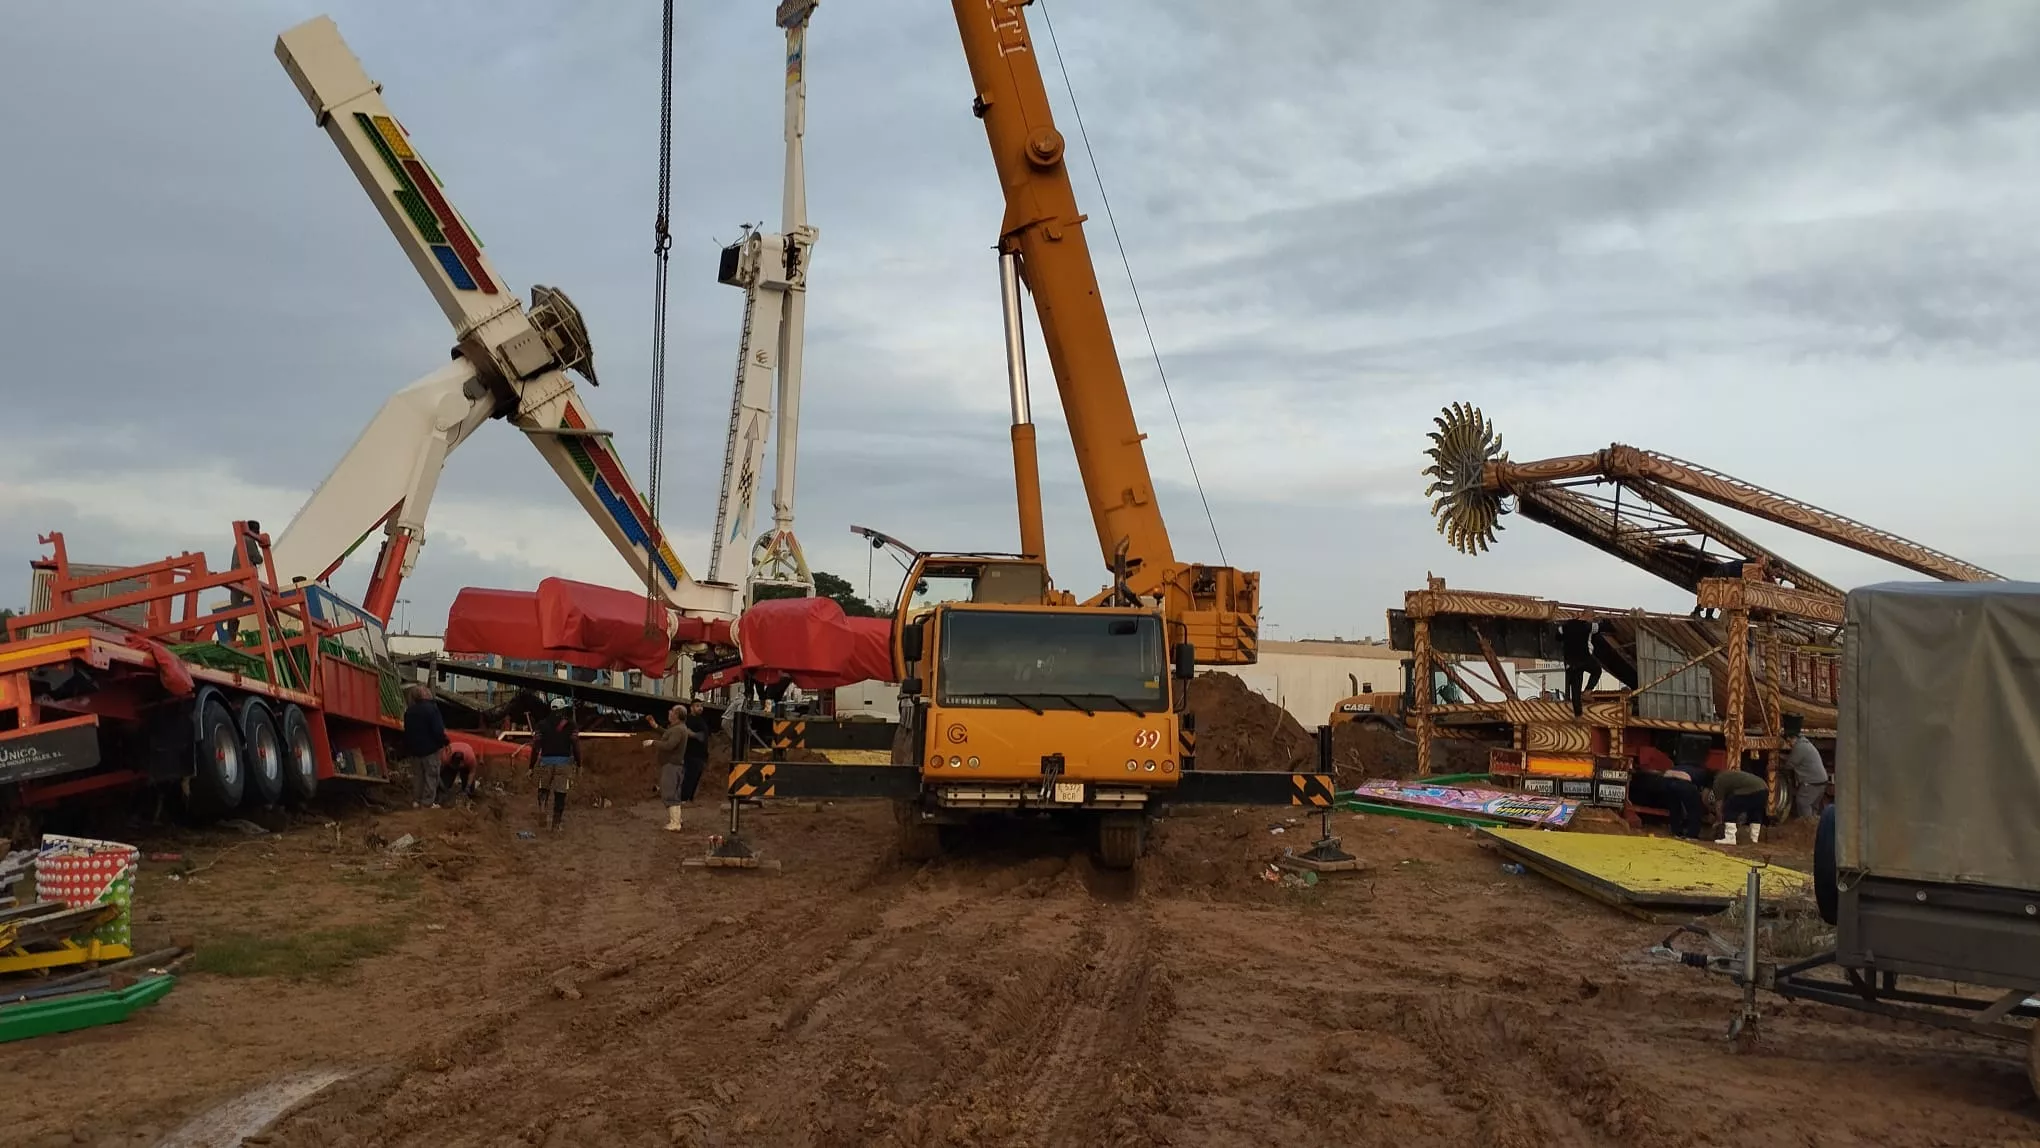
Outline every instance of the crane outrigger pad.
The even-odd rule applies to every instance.
[[[926,787],[920,767],[901,765],[847,765],[761,761],[732,763],[727,790],[732,799],[774,798],[876,798],[906,800],[920,796]],[[1302,807],[1328,809],[1334,805],[1333,779],[1329,774],[1270,771],[1192,771],[1182,774],[1172,788],[1153,787],[1145,792],[1155,804],[1204,804]],[[1033,783],[1023,781],[1002,783],[1001,788],[1023,788]],[[1073,807],[1089,806],[1089,801],[1068,802]]]

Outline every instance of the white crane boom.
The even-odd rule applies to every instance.
[[[783,0],[775,19],[786,35],[785,158],[781,233],[746,228],[744,237],[723,250],[719,281],[745,289],[746,301],[709,577],[720,578],[725,549],[752,536],[758,481],[768,434],[775,440],[773,528],[752,547],[746,594],[762,585],[791,585],[812,591],[813,579],[793,529],[807,269],[818,231],[807,222],[804,183],[805,74],[804,59],[805,28],[818,0]],[[775,376],[777,419],[773,429]]]
[[[442,183],[381,99],[380,86],[369,78],[330,18],[321,15],[281,34],[275,52],[455,329],[454,361],[392,397],[283,533],[274,551],[280,578],[323,579],[380,523],[388,534],[363,606],[386,622],[401,580],[415,562],[429,502],[445,457],[485,420],[500,416],[522,430],[641,580],[657,586],[673,610],[696,617],[734,618],[741,594],[736,587],[694,581],[674,554],[612,446],[565,372],[573,369],[594,383],[592,351],[581,316],[561,291],[534,285],[528,312],[492,266],[464,218],[447,202]]]

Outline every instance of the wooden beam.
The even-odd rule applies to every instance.
[[[1754,580],[1728,578],[1710,578],[1701,580],[1696,603],[1701,607],[1726,611],[1763,611],[1840,626],[1844,620],[1844,600],[1813,592]]]

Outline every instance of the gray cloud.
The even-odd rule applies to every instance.
[[[1052,0],[1057,33],[1229,557],[1264,572],[1269,618],[1290,634],[1379,631],[1381,612],[1430,569],[1463,584],[1675,607],[1649,580],[1523,522],[1481,560],[1445,549],[1422,510],[1419,448],[1437,406],[1465,397],[1490,409],[1519,458],[1589,449],[1620,439],[1709,463],[2013,573],[2040,574],[2029,443],[2040,162],[2026,145],[2040,117],[2040,8],[1986,2],[1932,6],[1747,0],[1666,14],[1603,1],[1364,8],[1322,0],[1086,6]],[[0,466],[0,604],[8,604],[39,529],[67,528],[80,555],[136,561],[217,538],[246,504],[280,525],[391,391],[444,361],[448,330],[269,52],[274,35],[307,11],[245,0],[204,5],[17,6],[0,49],[0,105],[37,110],[0,124],[0,148],[32,159],[33,177],[0,182],[0,212],[19,222],[0,272],[9,428],[27,448]],[[931,546],[1010,547],[1014,527],[992,245],[1002,207],[951,18],[936,5],[825,3],[810,34],[809,199],[823,236],[814,267],[799,516],[812,561],[861,582],[869,551],[846,530],[855,521]],[[590,316],[607,385],[587,396],[638,473],[644,470],[657,14],[653,9],[464,3],[420,7],[363,0],[331,11],[511,283],[564,285]],[[778,212],[781,41],[761,8],[681,5],[676,95],[675,282],[664,517],[697,573],[705,566],[742,298],[710,275],[716,242]],[[624,581],[600,537],[513,433],[483,433],[455,456],[409,596],[422,625],[464,584],[526,585],[552,571]],[[1181,557],[1216,557],[1085,158],[1074,173],[1156,481]],[[1102,569],[1038,345],[1036,393],[1055,570],[1074,589],[1096,584]],[[1885,576],[1874,562],[1816,547],[1805,558],[1840,580]],[[153,518],[107,507],[173,500],[185,511]],[[1076,135],[1052,53],[1044,60],[1066,132]]]

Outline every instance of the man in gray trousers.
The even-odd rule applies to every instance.
[[[692,800],[707,758],[708,726],[702,716],[702,705],[697,701],[686,706],[676,705],[669,710],[667,726],[654,742],[660,763],[659,790],[662,801],[666,804],[668,817],[665,829],[669,831],[683,831],[683,807]]]
[[[404,714],[401,747],[412,774],[415,807],[437,808],[440,771],[440,755],[450,743],[441,713],[429,687],[414,686],[409,689],[409,704]]]
[[[1803,718],[1798,715],[1786,715],[1783,720],[1783,733],[1790,741],[1784,763],[1794,786],[1793,814],[1795,818],[1811,818],[1815,816],[1829,780],[1829,773],[1818,750],[1803,734]]]

